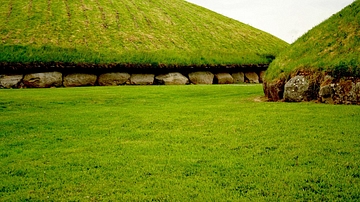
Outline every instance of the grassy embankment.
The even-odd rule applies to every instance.
[[[333,106],[309,103],[278,103],[254,102],[253,99],[262,95],[262,85],[254,85],[242,86],[232,85],[228,86],[126,86],[119,87],[0,90],[0,201],[51,200],[64,200],[68,201],[89,200],[139,201],[144,200],[196,201],[261,200],[278,201],[312,200],[317,201],[360,201],[360,108],[353,106]]]
[[[270,81],[276,79],[286,79],[290,74],[300,70],[320,71],[329,72],[335,76],[339,77],[346,76],[360,76],[360,1],[357,0],[341,11],[308,32],[291,45],[276,58],[270,66],[266,75],[266,80]]]
[[[3,0],[0,5],[0,62],[44,62],[101,63],[164,64],[182,64],[186,65],[197,64],[251,64],[268,63],[283,49],[287,47],[287,43],[271,35],[234,20],[228,18],[182,0],[159,0],[153,1],[141,0],[137,1],[129,0],[120,1],[108,0],[99,0],[91,1],[87,0],[71,1],[50,0],[46,1],[36,0]]]

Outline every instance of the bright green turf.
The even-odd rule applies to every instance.
[[[356,0],[352,4],[311,30],[300,38],[277,57],[270,66],[266,74],[266,79],[268,81],[280,78],[282,79],[287,77],[298,70],[304,70],[327,71],[331,73],[335,76],[360,76],[360,0]]]
[[[121,1],[111,0],[80,0],[76,1],[64,0],[3,0],[0,5],[0,62],[54,62],[93,63],[142,63],[150,64],[154,63],[175,64],[248,64],[269,63],[274,56],[287,47],[287,43],[269,34],[244,24],[182,0],[125,0]]]
[[[137,201],[277,201],[360,201],[360,107],[316,104],[312,103],[280,103],[254,102],[255,98],[262,96],[262,85],[228,85],[206,86],[191,85],[187,86],[136,86],[0,90],[0,201],[86,201],[90,200]]]

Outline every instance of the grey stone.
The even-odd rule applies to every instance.
[[[75,73],[74,74],[70,74],[65,76],[63,81],[63,85],[66,87],[70,87],[87,86],[94,86],[96,82],[97,78],[97,76],[93,74]]]
[[[233,73],[232,76],[234,80],[234,83],[238,84],[246,82],[245,81],[245,74],[242,72],[236,72],[238,73]]]
[[[245,76],[247,79],[248,81],[249,79],[249,83],[259,83],[259,76],[254,72],[247,72],[246,71]]]
[[[158,83],[166,85],[184,85],[189,83],[189,79],[180,73],[176,72],[175,73],[171,73],[160,75],[155,77]]]
[[[309,89],[309,82],[305,77],[301,76],[295,76],[286,83],[284,89],[284,95],[285,101],[296,102],[298,102],[303,101],[306,96]]]
[[[335,84],[332,83],[333,79],[331,76],[327,75],[324,78],[323,82],[321,83],[320,88],[318,95],[321,102],[326,103],[333,103],[334,89]]]
[[[104,86],[115,86],[125,84],[129,79],[130,78],[130,74],[126,73],[104,73],[106,74],[101,74],[98,79],[98,81],[99,85]]]
[[[333,99],[335,104],[356,104],[358,100],[357,94],[356,91],[356,84],[350,80],[342,80],[336,84],[334,88],[334,95]]]
[[[153,74],[132,74],[130,78],[130,83],[133,85],[152,85],[154,83],[154,79],[155,75]]]
[[[213,84],[214,76],[215,75],[210,72],[204,71],[206,72],[194,72],[189,74],[189,78],[191,83],[196,84]]]
[[[0,88],[17,88],[20,84],[21,80],[23,79],[23,75],[0,75]]]
[[[23,82],[26,87],[35,88],[40,88],[57,87],[62,86],[62,73],[58,72],[46,72],[42,73],[38,73],[28,74],[24,76]]]
[[[233,84],[234,82],[234,80],[232,76],[228,73],[217,73],[219,74],[215,74],[215,78],[216,78],[218,84]]]

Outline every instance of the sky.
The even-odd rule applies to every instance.
[[[289,43],[293,43],[298,38],[314,27],[352,3],[355,0],[187,0],[187,1],[198,5],[239,21],[267,32]]]

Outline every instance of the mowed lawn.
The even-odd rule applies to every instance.
[[[221,85],[203,86],[190,85],[186,86],[133,86],[0,90],[0,201],[156,201],[308,201],[360,201],[360,106],[330,105],[311,103],[274,103],[253,101],[262,96],[262,85]]]

